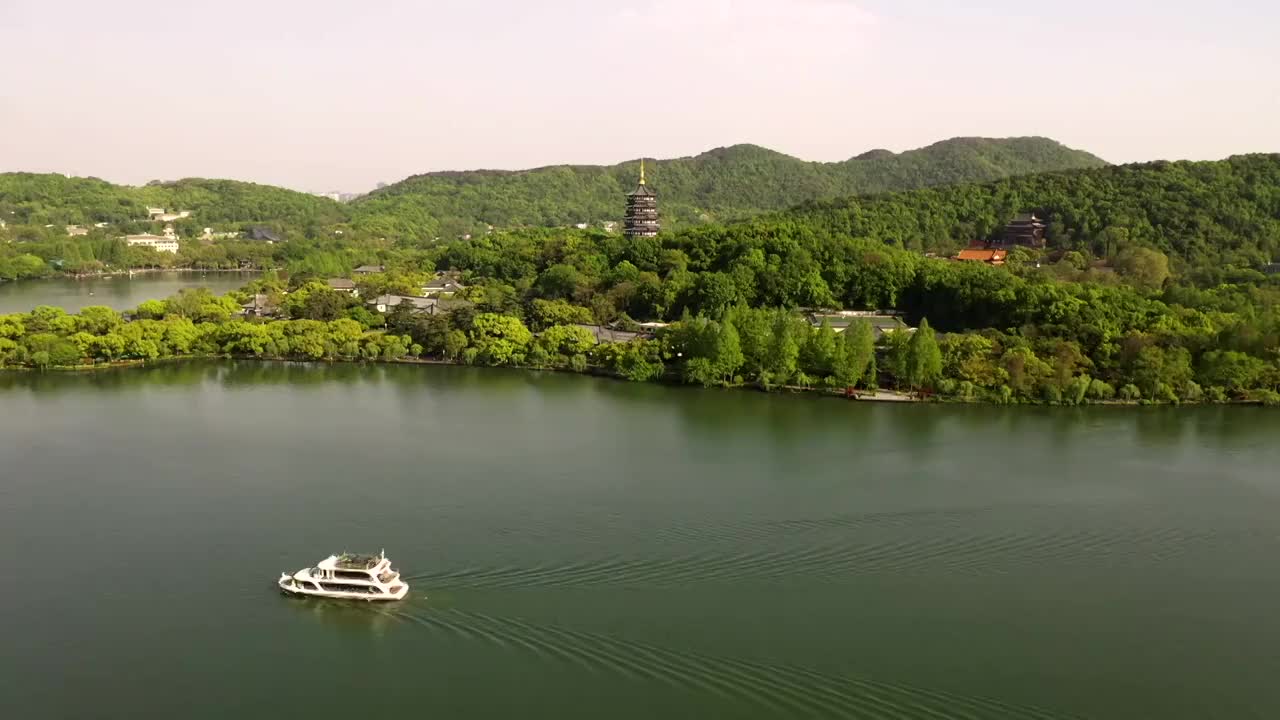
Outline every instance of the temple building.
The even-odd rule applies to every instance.
[[[1043,248],[1045,244],[1045,224],[1033,214],[1025,213],[1019,215],[1006,226],[1000,238],[993,246],[1006,248],[1018,246],[1037,248]]]
[[[641,163],[639,184],[636,189],[627,195],[626,212],[624,222],[624,236],[629,237],[656,237],[659,231],[659,220],[657,200],[657,193],[646,184],[644,162],[642,158]]]

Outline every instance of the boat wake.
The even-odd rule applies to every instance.
[[[1044,518],[1003,524],[983,521],[952,513],[921,514],[885,514],[703,527],[694,532],[676,528],[653,533],[648,546],[617,537],[608,545],[635,548],[631,557],[582,557],[572,561],[525,566],[466,567],[411,576],[407,579],[440,587],[499,589],[644,585],[648,587],[668,587],[702,583],[732,583],[804,578],[815,582],[848,583],[870,575],[985,575],[1052,566],[1060,569],[1150,566],[1222,540],[1220,534],[1172,524],[1125,525],[1096,522],[1086,526],[1064,524],[1063,518]]]
[[[911,720],[918,718],[983,720],[987,718],[1045,720],[1069,717],[1046,709],[1012,704],[993,699],[819,672],[800,667],[762,663],[681,651],[643,643],[479,613],[454,609],[436,612],[378,611],[405,622],[468,641],[489,643],[511,651],[527,653],[544,661],[571,664],[594,674],[607,673],[636,681],[660,683],[684,692],[709,693],[755,717],[892,718]]]

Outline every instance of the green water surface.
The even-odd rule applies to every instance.
[[[575,376],[443,367],[191,363],[91,374],[0,374],[0,618],[0,716],[19,718],[171,717],[176,718],[1280,718],[1280,414],[1260,408],[1014,408],[887,405],[617,383]],[[409,600],[384,606],[284,598],[273,582],[334,552],[384,549],[412,584]]]

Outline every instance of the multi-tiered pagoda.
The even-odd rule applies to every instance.
[[[626,213],[624,224],[624,234],[628,237],[656,237],[659,231],[659,221],[657,201],[657,193],[646,184],[644,165],[642,158],[639,183],[636,189],[627,195]]]
[[[997,244],[1001,247],[1011,248],[1017,246],[1036,248],[1042,248],[1046,245],[1045,236],[1046,225],[1033,213],[1024,213],[1019,215],[1006,226]]]

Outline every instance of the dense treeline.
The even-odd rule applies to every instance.
[[[228,180],[186,179],[170,182],[156,182],[140,187],[116,185],[96,178],[69,178],[59,174],[0,173],[0,218],[9,224],[40,226],[91,225],[101,222],[122,226],[147,221],[147,207],[160,207],[172,210],[189,210],[194,214],[190,224],[203,223],[200,227],[272,222],[303,230],[311,225],[324,226],[342,222],[347,218],[347,206],[325,198],[272,186]]]
[[[812,282],[848,297],[889,299],[919,325],[918,331],[889,333],[877,342],[870,325],[857,321],[840,335],[825,323],[815,328],[792,309],[772,308],[756,294],[752,308],[739,285],[754,276],[710,270],[717,258],[690,260],[683,248],[659,249],[658,272],[633,266],[635,245],[609,249],[606,236],[576,236],[571,244],[549,233],[545,237],[501,236],[513,265],[476,263],[494,276],[467,275],[469,302],[444,315],[412,314],[405,303],[384,317],[320,282],[295,278],[291,292],[272,277],[258,282],[233,299],[192,292],[139,306],[131,323],[106,308],[90,308],[73,317],[51,308],[0,318],[0,363],[45,367],[196,354],[216,354],[313,359],[393,359],[423,355],[457,362],[607,371],[637,381],[668,378],[703,384],[875,389],[885,387],[999,402],[1075,403],[1113,399],[1179,402],[1280,399],[1280,286],[1258,284],[1224,285],[1207,291],[1174,284],[1158,291],[1057,280],[1042,268],[1004,269],[927,258],[896,248],[854,241],[849,264],[832,271],[848,278],[846,285],[828,284],[820,271]],[[649,308],[655,317],[678,318],[654,338],[598,347],[584,324],[609,321],[630,327],[628,312]],[[234,313],[249,292],[267,293],[289,319],[262,322],[237,318]],[[422,268],[404,266],[360,280],[366,294],[419,284]],[[813,290],[803,285],[780,285],[767,290],[788,307]],[[522,266],[515,250],[539,249],[533,265]],[[618,258],[616,265],[597,278],[582,271]],[[449,248],[437,261],[441,267],[460,258]],[[928,318],[946,332],[936,336]]]
[[[1110,259],[1131,247],[1150,247],[1171,256],[1176,268],[1198,273],[1197,278],[1211,285],[1225,278],[1231,268],[1250,270],[1280,255],[1280,154],[1258,154],[1211,162],[1165,162],[1016,177],[981,185],[960,185],[809,205],[787,214],[787,218],[812,228],[853,237],[869,237],[895,242],[909,249],[946,252],[995,235],[1017,212],[1034,211],[1048,222],[1047,236],[1050,248],[1075,251]]]
[[[661,192],[664,220],[669,228],[736,219],[769,211],[782,210],[806,201],[964,182],[981,182],[1019,174],[1102,166],[1100,159],[1044,138],[985,139],[961,137],[900,154],[879,150],[837,163],[807,162],[757,146],[739,145],[715,150],[693,157],[648,163],[650,182]],[[490,171],[432,173],[415,176],[372,193],[354,203],[355,225],[370,234],[391,237],[447,237],[484,230],[485,226],[560,226],[622,220],[621,196],[634,187],[639,173],[638,161],[612,166],[558,166],[518,172]]]
[[[137,187],[119,186],[92,178],[70,178],[55,174],[6,173],[0,179],[0,280],[43,277],[59,272],[88,273],[112,269],[173,267],[215,269],[277,266],[326,242],[345,226],[348,208],[331,200],[270,186],[231,181],[192,179]],[[144,247],[130,247],[118,238],[127,234],[158,233],[168,223],[184,241],[177,256]],[[218,232],[247,233],[258,227],[278,239],[302,242],[302,248],[274,248],[261,240],[227,239],[212,243],[199,242],[198,238],[206,226]],[[149,220],[148,207],[190,211],[191,216],[166,223]],[[66,227],[74,224],[88,231],[86,235],[69,236]],[[351,242],[365,240],[353,233]]]
[[[271,245],[271,259],[290,270],[291,294],[276,288],[292,320],[265,324],[235,320],[212,309],[192,322],[209,325],[203,352],[293,357],[366,357],[365,338],[408,338],[405,352],[465,362],[600,369],[638,380],[666,377],[704,384],[857,388],[891,387],[994,401],[1076,402],[1111,398],[1183,401],[1274,398],[1280,387],[1280,279],[1254,269],[1276,248],[1280,206],[1280,156],[1249,156],[1216,163],[1167,163],[1064,173],[850,200],[727,226],[702,227],[632,241],[615,234],[544,229],[490,233],[443,244],[322,238]],[[309,280],[345,273],[361,262],[387,265],[387,273],[360,278],[365,296],[388,291],[410,294],[436,269],[462,271],[470,306],[447,315],[415,316],[399,310],[383,318]],[[985,236],[1026,208],[1038,210],[1050,223],[1048,250],[1015,250],[1005,268],[954,262],[918,252]],[[883,336],[868,358],[865,327],[856,324],[844,334],[808,325],[796,310],[807,306],[897,310],[920,330]],[[42,366],[54,343],[39,323],[9,318],[8,361]],[[580,324],[610,324],[625,328],[647,319],[674,323],[655,338],[598,347]],[[340,323],[346,333],[299,353],[286,330],[293,322]],[[114,359],[80,336],[79,357]],[[149,309],[140,318],[166,324],[175,313]],[[64,341],[83,331],[66,325]],[[348,320],[361,329],[354,341]],[[64,343],[57,359],[71,357]]]

